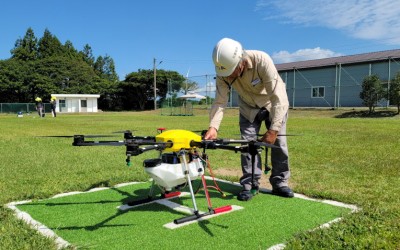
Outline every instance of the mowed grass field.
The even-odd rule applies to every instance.
[[[288,134],[302,134],[288,138],[292,173],[290,184],[294,191],[315,198],[335,200],[360,206],[361,211],[346,216],[328,229],[300,233],[287,243],[287,249],[400,249],[400,115],[380,118],[341,118],[354,111],[348,110],[289,110]],[[207,110],[194,110],[194,116],[161,116],[159,111],[60,115],[56,118],[46,117],[40,120],[36,114],[19,118],[14,115],[0,114],[0,249],[56,249],[53,240],[44,237],[15,217],[12,211],[3,206],[9,202],[31,199],[44,199],[60,193],[75,191],[84,191],[95,187],[110,186],[120,183],[135,181],[146,181],[148,177],[141,166],[144,159],[156,157],[157,152],[148,152],[132,159],[134,165],[128,168],[125,164],[125,147],[71,147],[72,138],[43,138],[35,136],[87,134],[111,134],[115,131],[134,130],[136,135],[156,135],[159,127],[170,129],[183,129],[197,131],[207,128],[208,124]],[[213,168],[219,173],[240,172],[239,154],[222,150],[209,150],[208,154]],[[238,138],[238,111],[233,109],[226,112],[219,134],[219,138]],[[253,237],[268,237],[268,232],[256,230]],[[237,181],[240,176],[220,175],[220,178]],[[112,134],[120,138],[123,134]]]

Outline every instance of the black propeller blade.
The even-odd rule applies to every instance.
[[[276,136],[302,136],[302,134],[279,134]],[[242,135],[249,136],[262,136],[265,134],[244,134]]]
[[[115,131],[111,133],[131,133],[135,131],[138,131],[136,130],[123,130],[119,131]]]
[[[50,136],[35,136],[37,137],[58,138],[74,138],[75,135],[54,135]],[[81,135],[84,136],[86,138],[93,138],[110,137],[116,137],[113,135]]]
[[[255,145],[258,146],[264,146],[270,148],[279,148],[278,146],[271,144],[270,144],[263,142],[255,142]]]

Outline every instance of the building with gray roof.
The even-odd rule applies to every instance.
[[[362,99],[358,96],[362,90],[362,83],[365,77],[371,75],[377,75],[380,79],[385,88],[390,88],[390,82],[400,70],[400,50],[389,50],[387,51],[375,52],[348,56],[344,56],[304,61],[276,64],[279,74],[286,83],[290,105],[292,108],[299,107],[328,107],[332,108],[345,107],[358,107],[363,106]],[[383,101],[379,106],[389,106],[389,101]]]

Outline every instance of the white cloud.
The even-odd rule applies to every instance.
[[[287,51],[280,51],[272,54],[271,58],[272,57],[275,63],[283,63],[308,60],[319,59],[333,57],[340,56],[343,54],[336,53],[330,50],[326,49],[322,49],[319,47],[311,49],[301,49],[291,53]]]
[[[338,30],[343,31],[348,35],[355,38],[371,40],[377,40],[383,43],[393,45],[400,45],[400,2],[397,0],[339,0],[335,1],[329,0],[260,0],[257,2],[256,11],[266,11],[266,19],[277,19],[286,22],[300,25],[325,27]]]

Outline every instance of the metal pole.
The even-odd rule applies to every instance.
[[[387,99],[386,108],[388,108],[390,104],[390,93],[391,77],[391,57],[389,57],[388,60],[388,77],[387,94]]]
[[[153,80],[154,96],[154,110],[158,109],[157,108],[156,93],[156,58],[154,58],[153,61]]]
[[[334,91],[334,107],[335,109],[339,108],[337,106],[337,90],[338,74],[338,65],[336,62],[335,69],[335,76]]]
[[[341,91],[341,77],[342,65],[343,64],[339,63],[339,72],[338,87],[338,94],[337,105],[338,109],[340,107]]]
[[[293,110],[295,107],[295,101],[296,85],[296,68],[293,68],[293,89],[292,98],[293,98],[292,105]]]

